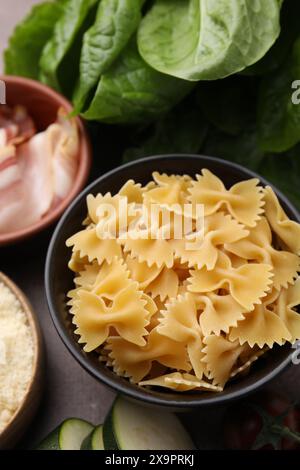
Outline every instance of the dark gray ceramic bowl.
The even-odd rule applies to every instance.
[[[153,171],[182,174],[189,174],[193,176],[204,168],[208,168],[223,180],[226,185],[230,186],[236,182],[254,177],[258,177],[263,185],[270,184],[264,179],[243,167],[227,161],[205,156],[183,155],[165,155],[140,160],[121,166],[102,176],[84,190],[70,206],[58,224],[49,247],[46,264],[45,276],[47,300],[51,315],[58,332],[67,347],[80,364],[97,379],[119,392],[133,399],[142,401],[146,404],[171,408],[175,410],[225,403],[244,396],[254,391],[268,382],[275,377],[291,363],[291,347],[287,345],[275,348],[257,361],[252,367],[249,374],[227,384],[226,389],[222,393],[200,392],[174,392],[160,389],[150,390],[139,387],[120,377],[98,361],[95,353],[85,353],[77,342],[66,303],[66,294],[73,286],[73,274],[67,266],[71,251],[65,246],[65,242],[69,237],[80,229],[82,220],[86,217],[86,196],[90,193],[116,193],[129,178],[145,185],[150,180]],[[300,217],[297,211],[284,195],[274,188],[284,209],[291,218],[300,222]]]

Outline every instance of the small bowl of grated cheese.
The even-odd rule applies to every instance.
[[[6,276],[0,272],[0,449],[12,448],[22,436],[32,419],[37,409],[41,395],[43,380],[42,373],[43,349],[41,332],[32,308],[30,304],[20,289]]]

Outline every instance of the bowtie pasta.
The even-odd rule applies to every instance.
[[[129,179],[116,195],[106,194],[88,195],[87,200],[87,216],[83,223],[83,229],[67,240],[66,244],[72,251],[69,267],[75,274],[74,287],[68,294],[68,303],[78,339],[86,352],[95,352],[104,363],[116,373],[143,387],[163,387],[180,392],[191,390],[221,392],[229,381],[248,372],[253,362],[276,344],[293,343],[300,338],[300,316],[297,311],[300,301],[300,280],[298,276],[300,261],[300,225],[288,218],[271,187],[262,187],[256,178],[240,182],[228,189],[219,178],[204,168],[202,174],[195,177],[153,173],[153,180],[144,186]],[[183,225],[187,220],[189,229],[181,237],[177,237],[178,220]],[[157,206],[156,219],[149,215],[153,206]],[[196,210],[201,204],[202,220]],[[111,209],[114,216],[107,218]]]

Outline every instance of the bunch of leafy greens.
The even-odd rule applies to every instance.
[[[155,70],[144,61],[138,51],[136,33],[142,17],[143,0],[58,0],[42,3],[35,7],[31,13],[14,31],[5,54],[6,73],[27,76],[40,80],[73,100],[77,112],[81,112],[86,119],[110,123],[119,123],[126,124],[152,120],[170,109],[191,91],[193,85],[187,81],[165,75]]]
[[[218,80],[213,76],[208,74],[207,64],[200,62],[196,68],[196,60],[189,61],[188,56],[183,52],[185,66],[181,67],[181,59],[171,58],[177,49],[174,45],[177,35],[175,29],[164,32],[168,39],[162,35],[160,63],[152,61],[152,53],[158,45],[149,39],[140,49],[145,60],[149,56],[152,65],[165,73],[184,74],[196,73],[210,79],[199,81],[189,96],[176,106],[168,114],[146,128],[134,133],[132,137],[132,147],[126,150],[124,157],[125,161],[149,155],[177,152],[200,153],[234,161],[253,170],[266,177],[285,193],[300,210],[300,88],[296,81],[300,79],[300,2],[296,0],[285,0],[281,9],[281,32],[274,44],[259,61],[239,72]],[[158,15],[156,27],[150,28],[149,17],[144,19],[145,29],[140,30],[140,39],[144,40],[144,34],[158,35],[163,19],[163,10],[170,6],[171,2],[160,0],[149,13]],[[224,68],[224,75],[227,75],[228,68]],[[226,5],[233,2],[218,2]],[[189,63],[193,64],[192,68],[187,67]],[[211,69],[209,73],[214,73],[215,69]],[[170,22],[170,15],[166,15]]]
[[[165,113],[184,98],[195,86],[194,81],[219,79],[243,70],[263,57],[275,42],[280,32],[280,3],[276,0],[122,0],[57,0],[42,3],[34,8],[30,15],[17,27],[11,38],[5,55],[6,73],[33,77],[62,92],[73,100],[76,111],[81,113],[88,120],[122,124],[148,122]]]
[[[275,183],[300,207],[300,166],[298,152],[300,138],[300,96],[296,80],[300,80],[300,0],[57,0],[44,2],[34,8],[13,33],[5,57],[6,73],[26,76],[40,80],[64,94],[73,101],[75,110],[87,120],[103,123],[128,125],[126,134],[132,146],[125,151],[124,160],[130,160],[151,154],[168,153],[204,153],[235,161],[259,172]],[[116,125],[115,134],[120,131]]]

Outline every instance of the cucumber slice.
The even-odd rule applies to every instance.
[[[189,435],[179,420],[174,414],[144,407],[128,401],[119,396],[115,401],[109,414],[105,421],[103,429],[103,438],[105,450],[188,450],[195,449],[194,445]]]
[[[37,450],[80,450],[82,442],[86,437],[94,428],[94,426],[88,422],[84,420],[75,418],[71,418],[66,420],[46,437],[40,444],[37,448]]]
[[[104,450],[103,437],[103,425],[99,425],[86,437],[81,446],[81,450]]]

